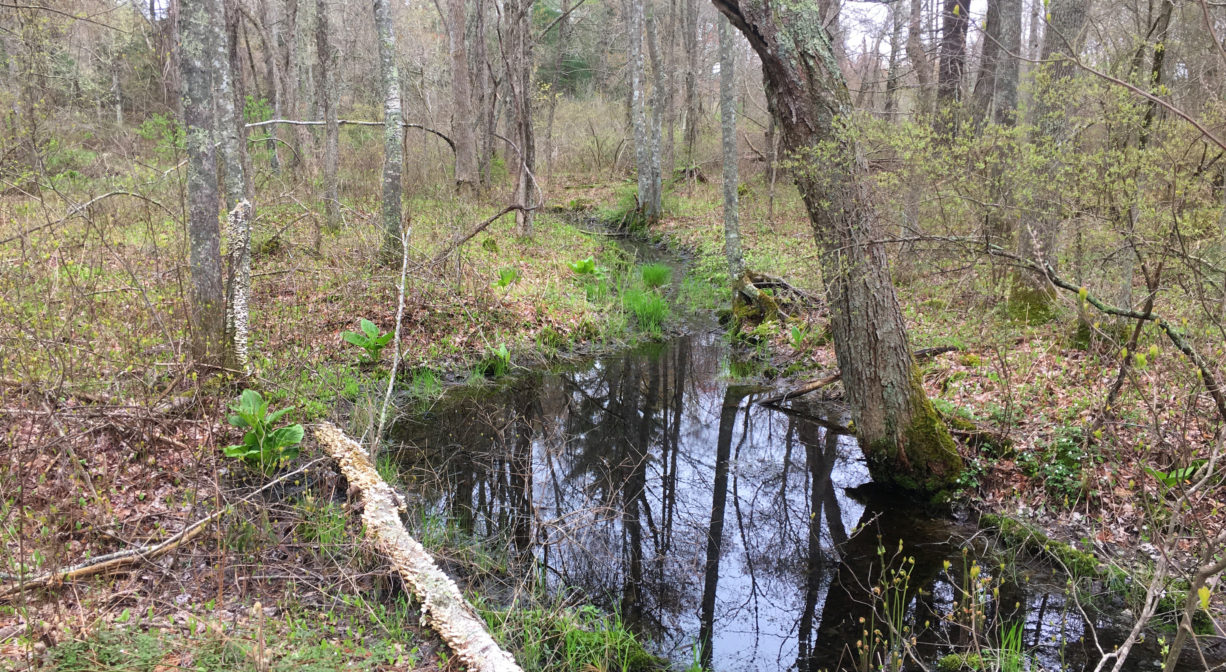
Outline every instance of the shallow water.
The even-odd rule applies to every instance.
[[[871,495],[870,479],[854,437],[838,433],[838,410],[819,406],[780,411],[756,405],[754,390],[727,384],[728,352],[718,335],[696,335],[593,361],[566,371],[529,374],[497,389],[451,395],[427,411],[413,413],[393,430],[402,461],[429,507],[456,519],[477,537],[508,544],[536,563],[551,586],[580,589],[588,601],[613,610],[650,641],[650,649],[684,667],[701,650],[710,667],[718,671],[850,669],[858,664],[857,644],[884,613],[869,591],[912,556],[906,588],[884,592],[905,608],[904,618],[925,663],[972,639],[967,628],[940,620],[963,604],[976,551],[959,541],[974,531],[949,520],[928,517],[906,502]],[[979,597],[986,617],[975,627],[992,641],[1015,627],[1033,655],[1030,669],[1091,669],[1098,656],[1083,620],[1062,591],[1018,568],[1007,568],[1009,581],[996,581],[994,565],[978,576],[989,581]],[[1109,651],[1120,636],[1107,623],[1094,623],[1100,646]]]

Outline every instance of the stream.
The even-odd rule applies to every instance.
[[[1099,657],[1092,636],[1108,652],[1123,638],[1119,629],[1099,619],[1088,626],[1057,580],[1042,571],[978,560],[980,545],[963,543],[975,531],[969,524],[927,516],[907,502],[873,494],[856,438],[838,432],[840,410],[816,402],[783,411],[756,405],[752,389],[728,383],[729,349],[717,333],[697,333],[598,359],[562,370],[530,372],[491,389],[458,389],[430,408],[407,414],[394,429],[401,464],[426,509],[458,521],[463,530],[532,562],[553,590],[579,590],[582,599],[616,613],[678,670],[694,661],[699,641],[710,641],[703,660],[714,671],[847,669],[856,667],[865,624],[883,629],[881,603],[869,591],[906,563],[907,579],[883,591],[926,665],[971,638],[969,628],[941,618],[967,604],[968,586],[985,614],[974,627],[996,643],[1008,632],[1031,654],[1030,669],[1091,669]],[[1134,652],[1129,669],[1151,669],[1157,652]]]

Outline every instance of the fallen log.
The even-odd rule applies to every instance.
[[[409,534],[399,518],[398,496],[379,474],[363,448],[334,425],[325,421],[315,428],[315,435],[325,450],[336,460],[349,484],[350,491],[359,497],[366,532],[378,551],[387,557],[417,598],[429,623],[471,672],[521,672],[520,668],[511,656],[493,640],[484,623],[462,596],[457,586],[437,565],[424,547]]]

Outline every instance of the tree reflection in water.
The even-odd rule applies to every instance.
[[[953,607],[956,589],[945,580],[941,561],[962,556],[950,543],[948,524],[919,517],[913,506],[848,496],[869,479],[854,439],[833,430],[816,414],[785,413],[755,405],[749,388],[728,385],[721,377],[728,353],[717,338],[690,337],[595,362],[572,371],[528,376],[497,390],[449,397],[428,413],[400,423],[396,430],[405,466],[427,503],[440,513],[448,512],[463,530],[516,551],[521,561],[532,561],[551,585],[581,589],[586,600],[620,612],[623,619],[650,639],[658,653],[688,663],[697,647],[704,664],[717,670],[835,669],[853,666],[855,644],[872,612],[865,592],[880,575],[879,543],[892,551],[900,544],[917,560],[908,600],[910,614],[944,613]],[[1055,595],[1016,593],[1003,598],[1020,604],[1029,639],[1078,638],[1082,632]],[[953,632],[917,632],[920,651],[933,654]]]

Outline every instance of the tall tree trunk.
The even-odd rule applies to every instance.
[[[374,18],[377,35],[384,103],[384,163],[382,177],[382,227],[384,231],[383,256],[391,260],[399,255],[401,245],[403,146],[402,141],[403,137],[400,76],[396,56],[396,43],[394,34],[389,0],[374,0]]]
[[[645,30],[644,9],[644,0],[628,0],[630,63],[630,113],[633,130],[638,192],[638,206],[639,214],[646,224],[650,225],[658,220],[659,212],[656,206],[654,176],[652,166],[652,127],[647,108],[646,81],[646,68],[642,45]]]
[[[649,99],[651,111],[650,118],[650,136],[649,161],[651,184],[651,208],[657,220],[662,214],[662,116],[666,78],[657,35],[654,11],[646,16],[645,28],[652,73],[652,91]]]
[[[484,0],[475,0],[476,10],[474,30],[474,53],[475,66],[470,72],[474,72],[477,85],[475,96],[479,134],[477,164],[477,179],[482,187],[490,187],[490,170],[493,151],[493,135],[495,108],[491,85],[492,75],[489,65],[486,48],[486,31],[485,27],[486,5]]]
[[[737,147],[734,57],[729,22],[722,14],[718,20],[719,51],[720,57],[720,102],[723,160],[723,183],[725,250],[730,280],[735,284],[740,277],[743,265],[739,227],[738,198],[738,154]]]
[[[935,128],[938,133],[945,135],[953,135],[957,133],[960,114],[958,107],[962,93],[962,80],[966,57],[966,42],[969,23],[969,10],[970,0],[945,0],[942,18],[942,33],[940,45],[937,90],[937,116],[935,120]]]
[[[798,167],[793,173],[812,222],[823,277],[831,304],[831,324],[839,366],[858,435],[875,481],[922,493],[934,493],[948,488],[961,471],[962,463],[948,432],[926,396],[909,345],[905,323],[888,272],[884,245],[877,239],[881,226],[873,197],[867,162],[854,139],[838,131],[840,120],[851,113],[848,90],[813,5],[775,0],[715,0],[715,5],[743,32],[761,59],[770,106],[781,127],[785,149],[807,166],[820,155],[821,167]]]
[[[971,97],[970,111],[977,123],[981,125],[991,122],[1010,125],[1016,109],[1019,69],[1018,55],[1021,47],[1021,0],[990,0],[986,17],[980,68]]]
[[[230,368],[244,370],[247,365],[248,300],[250,279],[250,223],[252,219],[252,209],[248,196],[248,182],[245,176],[246,161],[245,130],[241,113],[236,109],[241,99],[239,88],[241,78],[234,66],[237,61],[237,30],[238,8],[231,0],[223,2],[224,23],[215,24],[216,70],[214,74],[219,146],[224,176],[224,193],[227,212],[227,256],[225,332],[226,362]]]
[[[568,46],[569,30],[569,14],[571,10],[570,0],[562,0],[561,13],[557,21],[557,44],[551,69],[550,82],[550,88],[548,92],[548,106],[545,136],[545,151],[547,170],[547,182],[552,183],[553,174],[555,166],[556,152],[553,136],[554,123],[558,104],[561,98],[562,71]]]
[[[1048,171],[1053,175],[1057,171],[1060,154],[1067,139],[1067,125],[1062,111],[1076,66],[1073,61],[1080,49],[1089,8],[1089,0],[1051,0],[1041,53],[1046,86],[1038,92],[1033,108],[1035,117],[1033,143],[1049,157]],[[1054,212],[1062,198],[1056,184],[1040,195],[1048,203],[1047,212],[1029,220],[1018,231],[1018,256],[1055,269],[1059,266],[1057,243],[1061,212]],[[1047,319],[1054,308],[1055,290],[1043,275],[1019,268],[1013,274],[1009,300],[1011,314],[1031,319]]]
[[[217,139],[224,178],[224,194],[227,213],[246,197],[246,182],[243,169],[242,119],[236,108],[234,84],[234,74],[231,69],[230,46],[226,27],[229,21],[219,21],[210,27],[214,32],[212,43],[215,49],[214,60],[209,65],[214,69],[212,98],[216,108]]]
[[[335,231],[340,225],[339,191],[338,180],[339,146],[338,101],[336,77],[335,71],[338,59],[337,51],[330,38],[330,9],[327,0],[316,0],[315,32],[317,65],[316,69],[318,94],[325,123],[324,172],[324,194],[325,228]]]
[[[897,92],[900,76],[899,67],[902,44],[903,15],[900,1],[889,5],[889,18],[891,26],[889,45],[889,52],[886,83],[885,88],[884,117],[888,120],[892,120],[896,112],[897,100]]]
[[[470,195],[475,192],[477,184],[477,161],[476,138],[472,122],[473,106],[467,49],[465,42],[467,21],[464,0],[447,0],[449,49],[452,73],[452,112],[451,137],[455,144],[455,185],[458,193]]]
[[[222,22],[222,15],[218,0],[200,0],[184,4],[178,23],[179,56],[183,97],[182,110],[187,158],[187,185],[189,216],[188,232],[191,276],[191,315],[193,357],[199,365],[220,366],[224,359],[225,305],[218,214],[218,183],[214,148],[215,122],[213,101],[215,80],[213,67],[218,54],[216,27]]]
[[[922,0],[911,0],[908,24],[908,34],[905,49],[916,75],[918,89],[916,103],[916,113],[921,116],[929,114],[932,110],[932,70],[923,38],[922,18],[923,14],[923,5]]]
[[[510,120],[515,126],[515,135],[519,152],[516,158],[515,202],[526,209],[516,211],[516,229],[519,236],[532,236],[534,213],[529,207],[539,198],[534,176],[535,166],[535,138],[532,115],[532,82],[534,38],[531,17],[533,0],[515,0],[506,4],[505,14],[509,23],[507,32],[511,45],[511,53],[507,68],[507,78],[511,96],[512,116]]]
[[[298,31],[299,0],[287,0],[284,30],[282,34],[284,46],[283,89],[284,102],[283,109],[299,119],[307,118],[303,104],[303,91],[300,75],[300,61]],[[306,148],[310,140],[307,127],[295,125],[290,128],[292,156],[290,166],[296,169],[305,168],[309,159]]]
[[[264,44],[264,56],[265,74],[274,118],[279,119],[284,118],[282,104],[282,80],[280,72],[278,55],[279,51],[278,22],[275,13],[276,0],[261,0],[260,5],[262,14],[260,19],[262,26],[261,34]],[[265,147],[270,154],[271,168],[274,174],[280,174],[280,161],[278,156],[277,125],[273,125],[268,131],[268,139]]]
[[[698,33],[699,27],[698,17],[699,13],[698,0],[682,0],[685,4],[683,38],[684,50],[687,55],[685,75],[685,106],[684,121],[686,156],[686,165],[687,169],[695,164],[694,153],[698,130],[700,101],[697,89],[700,50]]]

